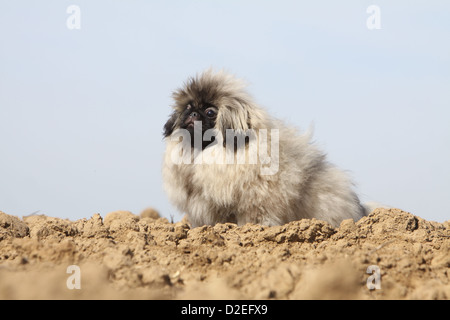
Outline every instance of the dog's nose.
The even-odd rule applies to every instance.
[[[195,121],[199,119],[200,119],[200,115],[199,113],[194,111],[195,112],[193,112],[189,115],[192,120]]]

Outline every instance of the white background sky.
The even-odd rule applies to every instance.
[[[271,113],[304,130],[314,121],[315,141],[328,153],[330,161],[349,171],[357,184],[356,189],[363,201],[374,200],[404,209],[428,220],[443,221],[450,219],[450,83],[450,1],[313,1],[185,0],[181,1],[105,0],[1,1],[0,5],[0,210],[12,215],[23,216],[34,212],[73,220],[122,209],[137,213],[149,205],[159,210],[163,216],[177,220],[182,217],[169,203],[162,189],[161,166],[163,153],[162,128],[170,113],[171,93],[188,77],[209,67],[223,68],[250,82],[249,89],[255,99]],[[381,30],[368,30],[366,8],[373,3],[381,8]],[[81,30],[68,30],[66,8],[76,4],[81,10]]]

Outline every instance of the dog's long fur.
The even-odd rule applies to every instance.
[[[311,143],[309,134],[299,134],[297,130],[272,117],[256,104],[247,92],[245,83],[224,71],[215,72],[210,69],[201,74],[189,79],[184,86],[173,93],[175,103],[173,113],[164,128],[167,144],[163,166],[163,177],[165,189],[171,201],[181,211],[187,213],[189,220],[193,226],[212,225],[217,223],[232,222],[242,225],[249,222],[265,225],[279,225],[304,218],[315,218],[329,222],[333,226],[338,226],[343,219],[357,220],[367,213],[352,189],[352,183],[346,174],[328,162],[324,153]],[[175,164],[171,156],[179,142],[170,140],[173,131],[181,127],[181,114],[189,102],[213,104],[219,108],[214,127],[225,136],[225,129],[242,130],[279,129],[279,168],[275,175],[261,175],[261,162],[255,164]],[[206,148],[224,148],[223,144],[215,144]]]

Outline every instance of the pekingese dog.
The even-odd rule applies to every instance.
[[[163,165],[163,175],[164,187],[170,200],[181,212],[185,212],[193,227],[228,222],[239,224],[253,223],[271,226],[305,218],[314,218],[326,221],[336,228],[344,218],[357,220],[366,215],[368,209],[363,206],[352,189],[352,183],[346,174],[328,162],[324,153],[311,143],[311,133],[299,134],[297,130],[270,116],[264,109],[257,105],[246,91],[246,83],[223,71],[215,72],[210,69],[201,74],[191,78],[182,87],[173,93],[174,104],[172,113],[164,128],[166,147]]]

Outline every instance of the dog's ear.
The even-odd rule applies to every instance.
[[[164,126],[164,130],[163,135],[165,138],[169,137],[173,132],[174,131],[176,122],[178,117],[176,111],[174,111]]]
[[[219,108],[219,113],[216,119],[216,127],[223,135],[225,138],[227,129],[232,129],[236,131],[244,131],[249,129],[248,113],[247,112],[244,105],[240,103],[237,99],[232,98],[224,101],[220,109]]]

